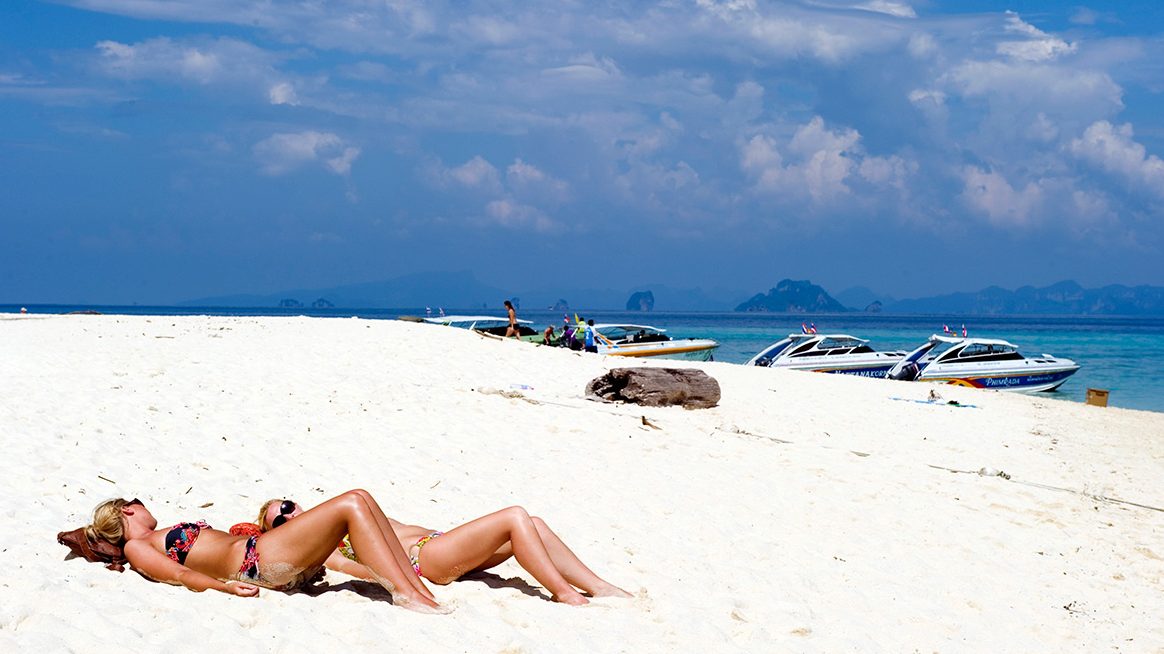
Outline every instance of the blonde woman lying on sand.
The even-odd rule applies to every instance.
[[[572,605],[583,605],[589,602],[576,588],[596,597],[632,597],[629,593],[600,578],[585,565],[540,518],[530,516],[523,507],[514,506],[481,517],[446,532],[401,523],[388,517],[388,522],[400,544],[408,553],[415,574],[439,585],[449,584],[468,572],[490,569],[512,557],[552,594],[554,600]],[[292,500],[272,499],[263,504],[258,519],[260,529],[272,535],[279,533],[289,524],[297,522],[315,510],[305,511]],[[359,545],[344,537],[342,543],[338,537],[332,541],[341,543],[326,560],[327,567],[352,576],[369,579],[371,573]]]
[[[369,579],[381,584],[392,596],[394,604],[422,612],[443,612],[430,590],[410,570],[410,564],[383,511],[365,490],[352,490],[303,513],[291,526],[259,537],[237,536],[211,528],[204,522],[185,522],[166,529],[157,529],[157,520],[139,500],[113,499],[96,506],[93,523],[86,528],[90,536],[123,546],[125,556],[136,570],[154,580],[183,586],[197,592],[209,589],[246,597],[258,595],[259,586],[280,590],[296,587],[316,574],[335,550],[335,543],[346,534],[360,553]]]

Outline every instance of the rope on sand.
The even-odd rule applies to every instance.
[[[1103,495],[1088,493],[1083,491],[1034,482],[1012,479],[1011,475],[999,470],[995,470],[988,468],[982,468],[978,470],[960,470],[931,464],[927,464],[929,467],[947,471],[952,473],[973,474],[992,477],[996,476],[1010,482],[1043,489],[1071,493],[1098,501],[1131,506],[1160,512],[1164,512],[1164,508],[1157,507]]]

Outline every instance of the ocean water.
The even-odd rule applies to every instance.
[[[844,333],[867,339],[876,350],[912,350],[945,325],[959,332],[964,324],[970,335],[1009,340],[1026,355],[1048,354],[1071,359],[1083,367],[1056,391],[1037,395],[1068,401],[1084,401],[1087,388],[1108,389],[1110,406],[1164,412],[1164,318],[1069,316],[913,316],[856,313],[815,315],[747,313],[690,313],[602,311],[585,314],[597,322],[624,322],[665,328],[672,337],[710,337],[721,344],[713,356],[718,361],[742,364],[767,345],[800,329],[801,323],[814,323],[820,333]],[[424,308],[378,309],[302,309],[197,307],[28,305],[29,313],[66,313],[72,311],[95,311],[106,314],[149,315],[208,315],[356,317],[372,319],[394,319],[404,315],[424,315]],[[562,312],[520,310],[519,317],[533,321],[535,328],[562,324]],[[503,311],[472,310],[447,312],[504,316]],[[20,306],[0,305],[0,313],[18,313]]]

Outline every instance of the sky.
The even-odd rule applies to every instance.
[[[898,297],[1077,280],[1085,286],[1164,284],[1164,15],[1156,0],[1082,5],[1049,1],[833,0],[783,2],[720,0],[508,2],[424,0],[4,0],[0,16],[0,303],[173,303],[198,297],[375,282],[418,272],[467,270],[500,288],[629,288],[652,284],[762,292],[784,278],[809,279],[834,293],[858,285]]]

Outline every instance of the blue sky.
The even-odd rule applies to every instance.
[[[857,284],[900,297],[1075,279],[1086,285],[1164,283],[1164,11],[1145,1],[1078,5],[1050,2],[676,0],[656,3],[315,0],[6,0],[0,8],[0,302],[169,303],[203,296],[368,282],[424,271],[473,270],[481,280],[516,290],[568,285],[621,288],[653,283],[762,291],[783,277],[808,278],[835,292]]]

